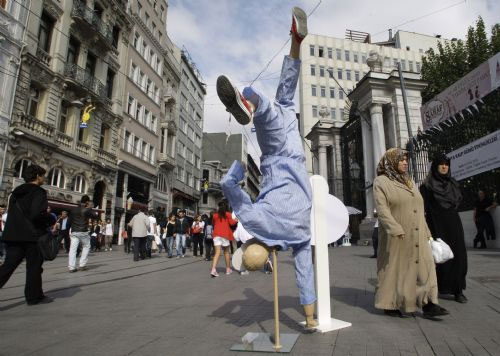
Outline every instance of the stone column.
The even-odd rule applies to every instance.
[[[386,150],[384,129],[383,120],[382,104],[372,104],[370,107],[370,114],[372,130],[373,148],[373,160],[375,167],[379,162]]]
[[[364,170],[365,181],[372,183],[375,174],[374,169],[375,169],[374,164],[372,150],[373,143],[372,142],[372,137],[368,123],[363,119],[361,119],[362,133],[363,150]],[[373,200],[373,191],[371,187],[365,191],[366,195],[366,218],[369,219],[373,218],[374,201]]]
[[[123,193],[122,194],[122,206],[120,207],[124,208],[124,211],[121,216],[120,221],[119,228],[119,232],[118,245],[122,245],[123,243],[123,239],[121,235],[121,232],[126,228],[125,226],[127,203],[128,181],[128,174],[124,173]],[[132,236],[128,236],[129,239]],[[118,171],[117,174],[118,176]]]
[[[327,157],[327,147],[323,145],[318,146],[319,166],[319,174],[325,178],[328,181]]]

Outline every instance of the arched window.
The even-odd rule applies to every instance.
[[[15,178],[22,178],[22,175],[24,171],[27,167],[31,165],[31,161],[30,161],[26,159],[22,159],[18,161],[15,166]]]
[[[86,183],[85,179],[82,175],[78,175],[74,177],[72,187],[73,191],[81,193],[86,193]]]
[[[59,168],[54,168],[52,169],[51,169],[48,175],[48,183],[49,185],[65,189],[65,178],[63,173],[61,169]]]

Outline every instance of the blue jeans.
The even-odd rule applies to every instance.
[[[174,242],[175,240],[173,236],[170,236],[166,237],[166,245],[165,247],[169,257],[172,257],[174,245]]]
[[[154,235],[147,235],[146,240],[146,257],[151,257],[152,242],[154,239]]]
[[[177,256],[182,256],[185,254],[186,244],[186,234],[177,234],[176,237],[176,246]],[[181,248],[182,245],[182,250]]]

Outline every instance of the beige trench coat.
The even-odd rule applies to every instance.
[[[377,275],[378,279],[375,300],[375,307],[379,309],[398,309],[409,313],[414,312],[429,302],[438,303],[437,297],[438,293],[436,273],[431,249],[428,240],[431,235],[425,220],[423,199],[415,185],[412,190],[406,186],[383,175],[375,178],[373,186],[375,202],[379,221],[379,240],[377,266]],[[406,236],[402,239],[396,237],[402,234]]]

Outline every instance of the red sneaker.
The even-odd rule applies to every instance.
[[[307,36],[308,31],[307,26],[307,16],[305,12],[298,7],[294,7],[292,11],[292,24],[291,33],[298,42],[301,43],[303,39]]]
[[[217,78],[216,88],[218,95],[221,101],[225,106],[227,110],[231,113],[240,124],[245,125],[251,122],[253,114],[251,110],[250,106],[246,100],[231,82],[227,76],[222,75]]]

